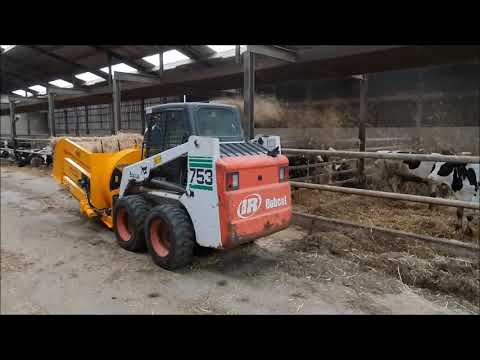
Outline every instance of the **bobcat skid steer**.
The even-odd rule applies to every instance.
[[[62,139],[56,145],[54,157],[53,176],[79,200],[81,212],[90,217],[97,217],[115,232],[118,244],[129,251],[141,251],[146,247],[157,265],[170,270],[182,267],[192,262],[194,245],[220,249],[228,249],[286,228],[291,221],[291,191],[288,179],[288,159],[281,154],[280,138],[276,136],[260,136],[250,141],[244,139],[239,111],[235,107],[211,103],[170,103],[146,109],[147,127],[142,148],[128,149],[113,153],[92,153],[68,139]]]

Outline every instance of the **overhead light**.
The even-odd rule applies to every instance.
[[[132,67],[127,65],[128,64],[121,63],[112,66],[112,76],[114,71],[129,73],[137,73],[138,71]],[[109,72],[109,67],[107,66],[108,67],[101,68],[100,71],[105,72],[107,75]]]
[[[178,62],[179,62],[191,59],[189,57],[176,50],[170,50],[163,53],[163,61],[164,65],[171,64]],[[145,61],[155,66],[159,66],[159,55],[158,53],[153,55],[141,58]]]
[[[92,85],[106,80],[101,77],[94,74],[90,72],[87,72],[83,73],[75,75],[75,77],[85,82],[87,86],[88,85]]]
[[[33,96],[33,94],[27,91],[19,89],[19,90],[12,91],[12,93],[13,93],[20,96],[25,97],[29,97]]]
[[[48,83],[55,86],[63,88],[72,88],[74,87],[72,83],[66,81],[61,79],[56,79],[58,80],[51,81]]]
[[[29,89],[31,89],[35,91],[40,94],[46,94],[46,89],[47,91],[46,87],[39,85],[33,85],[35,86],[30,86]]]

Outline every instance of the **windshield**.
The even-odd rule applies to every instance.
[[[200,108],[197,113],[196,119],[198,135],[201,136],[228,137],[242,137],[241,126],[235,113],[233,110],[224,108]]]

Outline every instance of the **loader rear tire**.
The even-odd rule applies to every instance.
[[[150,212],[145,222],[145,233],[147,248],[155,264],[168,270],[174,270],[185,266],[191,263],[193,259],[195,240],[194,228],[187,213],[181,206],[167,203],[154,207]]]
[[[149,206],[146,200],[142,196],[136,195],[129,195],[118,200],[115,205],[113,217],[114,232],[119,246],[129,251],[138,252],[146,250],[144,227],[145,220],[149,211]]]

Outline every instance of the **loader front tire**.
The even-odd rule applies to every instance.
[[[145,233],[147,248],[155,264],[168,270],[172,270],[180,268],[190,264],[193,259],[195,240],[194,228],[187,213],[181,206],[173,204],[163,204],[152,208],[145,222]]]
[[[119,246],[129,251],[137,252],[144,251],[146,247],[145,242],[144,223],[149,211],[149,206],[146,200],[142,196],[136,195],[129,195],[118,200],[115,205],[113,217],[114,230]]]

